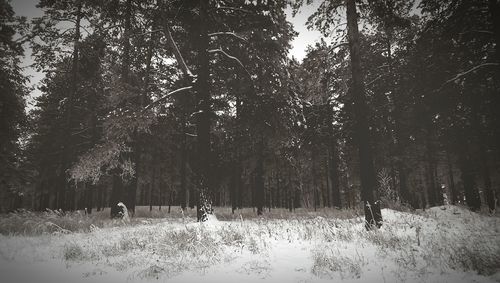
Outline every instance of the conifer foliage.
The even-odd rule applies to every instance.
[[[307,22],[324,37],[308,47],[305,58],[300,61],[289,54],[295,31],[289,13],[298,13],[315,1],[217,0],[70,0],[40,0],[37,7],[44,12],[31,21],[15,16],[9,1],[0,1],[1,26],[0,47],[0,211],[8,211],[23,207],[35,210],[58,209],[65,211],[111,208],[111,217],[119,216],[121,202],[133,218],[136,206],[196,208],[198,221],[206,221],[218,206],[231,206],[233,213],[244,207],[254,207],[257,215],[277,207],[316,209],[326,207],[346,208],[363,207],[368,230],[382,226],[381,206],[423,208],[450,203],[465,203],[472,211],[486,207],[492,213],[498,205],[500,148],[500,89],[500,3],[496,0],[482,1],[392,0],[376,1],[336,0],[315,2],[317,8]],[[23,48],[30,48],[35,68],[44,75],[34,107],[26,108],[25,101],[30,90],[21,67]]]

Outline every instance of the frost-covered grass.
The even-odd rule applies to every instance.
[[[74,232],[90,232],[93,227],[103,227],[107,220],[104,214],[96,214],[89,216],[80,211],[68,213],[64,213],[56,210],[48,210],[44,212],[32,212],[24,210],[3,215],[0,215],[0,234],[7,235],[37,235],[51,233],[62,233],[66,234]]]
[[[169,215],[165,209],[148,218],[148,208],[139,208],[132,223],[113,222],[95,213],[86,224],[92,228],[69,230],[63,233],[57,230],[43,233],[28,233],[0,235],[0,273],[9,275],[5,282],[129,282],[194,282],[202,280],[208,282],[334,282],[494,282],[500,279],[500,218],[473,213],[458,207],[448,206],[414,213],[400,212],[387,209],[382,210],[385,223],[380,230],[366,232],[361,218],[356,211],[322,210],[315,211],[297,210],[294,214],[283,210],[272,210],[261,217],[256,217],[251,208],[239,211],[232,215],[230,208],[216,208],[216,216],[202,224],[195,222],[194,211],[183,213],[174,207]],[[103,221],[101,226],[91,221]],[[166,218],[158,218],[163,212]]]
[[[109,208],[88,214],[83,211],[67,212],[63,212],[56,210],[47,210],[43,212],[34,212],[23,210],[16,212],[0,215],[0,234],[7,235],[35,235],[57,233],[90,232],[97,228],[123,226],[125,224],[134,226],[139,225],[155,223],[162,221],[176,222],[183,221],[192,222],[196,217],[196,213],[195,209],[188,209],[183,211],[178,207],[172,207],[169,213],[168,208],[163,206],[161,210],[155,206],[151,212],[147,206],[140,206],[136,208],[135,216],[128,222],[124,223],[123,221],[110,219],[110,213]],[[262,216],[257,216],[255,210],[251,208],[238,209],[233,214],[231,208],[225,207],[219,207],[216,212],[218,219],[229,221],[255,219],[288,219],[293,218],[297,219],[312,218],[318,216],[343,219],[355,217],[359,215],[360,211],[354,210],[319,209],[315,211],[304,209],[297,209],[292,213],[285,209],[273,209],[267,212]]]

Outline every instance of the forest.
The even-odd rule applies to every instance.
[[[123,202],[132,216],[136,206],[196,208],[198,221],[202,221],[218,207],[254,208],[257,215],[276,209],[363,208],[367,225],[382,225],[381,207],[427,208],[447,204],[464,204],[474,212],[486,208],[493,213],[499,192],[500,132],[500,3],[496,0],[448,0],[322,1],[308,20],[308,28],[320,31],[324,39],[309,46],[302,62],[287,55],[296,32],[284,13],[289,8],[294,14],[315,1],[217,0],[105,0],[40,0],[37,6],[44,14],[31,20],[15,15],[9,1],[0,1],[1,24],[0,179],[0,211],[84,210],[89,214],[111,206],[110,217],[117,216],[117,202]],[[26,105],[33,89],[20,64],[26,48],[30,48],[34,67],[44,74],[33,108]]]

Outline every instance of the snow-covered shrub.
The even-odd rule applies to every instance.
[[[313,265],[311,271],[315,275],[320,277],[335,278],[338,273],[342,279],[349,278],[360,278],[362,273],[362,267],[368,263],[361,257],[359,253],[353,256],[344,255],[338,250],[325,246],[318,246],[312,251]]]
[[[230,226],[223,226],[220,231],[219,234],[221,238],[222,243],[226,245],[241,245],[244,241],[245,237],[241,230],[236,227],[232,225],[228,225]]]
[[[394,209],[398,209],[401,205],[396,190],[392,185],[392,180],[389,169],[383,168],[377,173],[378,189],[380,195],[380,199],[382,202],[382,206],[388,208]]]
[[[257,254],[261,252],[262,251],[258,241],[254,236],[251,236],[248,238],[247,245],[248,250],[252,252],[253,254]]]
[[[86,215],[80,211],[70,212],[63,212],[59,210],[52,210],[48,209],[43,212],[20,211],[4,215],[0,215],[0,234],[9,235],[9,234],[22,235],[29,235],[50,234],[54,233],[59,234],[65,234],[73,232],[90,232],[91,227],[103,227],[108,219],[99,214]]]
[[[500,271],[500,235],[498,232],[498,218],[483,216],[481,214],[469,211],[468,209],[456,207],[442,207],[441,209],[437,208],[433,208],[427,211],[429,218],[435,221],[438,229],[425,231],[423,236],[424,240],[423,246],[425,250],[425,256],[427,261],[432,262],[444,262],[448,267],[458,270],[471,270],[484,275],[490,275]],[[436,258],[436,250],[439,257]]]
[[[167,271],[163,268],[155,264],[154,264],[139,272],[137,276],[137,277],[141,278],[150,279],[154,279],[158,280],[161,274],[166,272]]]
[[[361,232],[365,239],[379,247],[382,251],[391,250],[400,250],[411,245],[414,241],[409,235],[405,234],[398,234],[396,230],[393,226],[392,228],[389,224],[388,227],[384,227],[383,231],[379,230],[369,231],[361,231]]]
[[[449,264],[451,268],[462,270],[472,270],[477,272],[482,275],[490,275],[494,274],[500,270],[500,249],[497,242],[496,247],[487,242],[476,242],[466,241],[468,242],[463,242],[458,245],[454,246],[449,255]]]
[[[84,255],[82,248],[78,245],[74,243],[66,245],[65,244],[64,251],[64,259],[67,260],[79,260],[83,259],[83,253]]]

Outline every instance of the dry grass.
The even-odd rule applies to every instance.
[[[84,211],[67,212],[63,212],[55,210],[48,210],[44,212],[34,212],[23,210],[16,212],[0,215],[0,234],[7,235],[34,235],[60,233],[66,234],[76,232],[90,233],[96,228],[111,227],[127,225],[136,225],[157,223],[161,221],[178,222],[193,222],[196,218],[196,210],[188,208],[184,212],[178,207],[172,207],[170,213],[168,213],[168,208],[164,207],[160,210],[156,206],[151,212],[147,206],[136,207],[135,215],[131,219],[129,223],[124,223],[123,221],[110,219],[109,214],[109,208],[99,211],[95,211],[91,214],[85,214]],[[237,209],[233,215],[230,207],[216,207],[215,212],[218,219],[226,221],[257,220],[288,219],[312,219],[318,217],[341,219],[345,219],[352,218],[359,215],[359,211],[355,210],[319,209],[315,211],[304,209],[297,209],[293,212],[290,212],[286,209],[273,209],[270,211],[265,211],[263,215],[257,216],[255,211],[251,208]]]
[[[439,271],[446,272],[452,270],[473,271],[485,275],[491,275],[498,271],[500,266],[499,219],[461,210],[453,220],[439,215],[443,211],[431,210],[414,214],[393,212],[381,229],[369,232],[364,229],[363,220],[355,210],[324,209],[315,212],[298,208],[293,214],[283,209],[276,209],[257,217],[251,209],[238,210],[233,215],[230,208],[216,208],[217,219],[226,221],[203,225],[195,223],[195,211],[189,209],[182,213],[178,207],[172,209],[170,214],[165,210],[153,212],[155,217],[148,218],[148,207],[138,207],[135,216],[129,224],[109,219],[107,210],[89,215],[78,213],[63,214],[52,211],[41,213],[21,212],[0,217],[0,232],[5,235],[19,235],[58,234],[62,243],[60,257],[67,263],[91,261],[125,271],[134,266],[136,270],[132,277],[152,279],[175,276],[186,271],[202,271],[212,266],[232,261],[244,252],[265,259],[271,252],[276,241],[291,243],[313,243],[310,253],[312,261],[310,269],[311,273],[322,278],[358,278],[363,276],[363,271],[370,263],[368,258],[376,257],[377,261],[392,262],[401,270],[402,281],[406,271],[421,274]],[[267,265],[260,261],[247,263],[241,268],[242,272],[257,272],[266,278],[270,271]],[[77,232],[88,233],[83,236]]]

